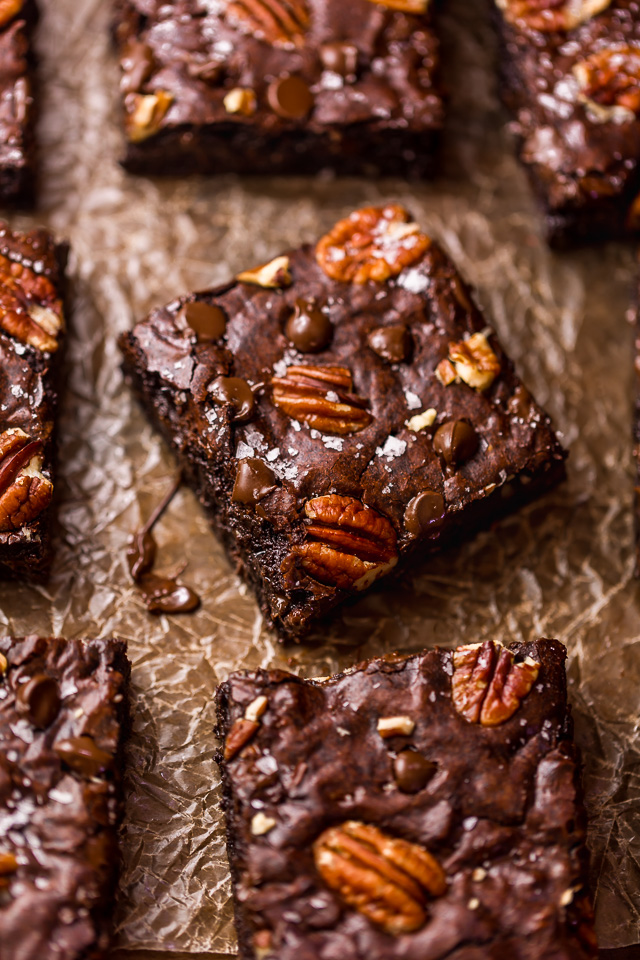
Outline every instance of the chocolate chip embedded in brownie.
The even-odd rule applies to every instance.
[[[329,166],[345,173],[427,174],[432,171],[444,110],[438,84],[438,50],[429,0],[275,0],[236,0],[223,4],[207,4],[199,0],[184,0],[171,4],[150,4],[144,0],[114,0],[114,31],[121,64],[121,87],[127,146],[124,164],[135,172],[170,173],[252,173],[313,172]]]
[[[406,658],[391,656],[366,662],[333,678],[305,680],[277,670],[232,674],[217,695],[228,847],[242,960],[334,957],[343,960],[486,960],[490,958],[580,960],[597,955],[586,877],[585,825],[564,673],[565,648],[554,639],[503,646],[490,641],[446,651],[436,649]]]
[[[0,956],[5,960],[81,960],[102,957],[108,944],[113,891],[118,860],[117,831],[120,809],[123,735],[127,717],[127,689],[130,670],[124,642],[112,640],[68,641],[57,638],[28,637],[23,639],[0,638],[0,895]]]
[[[549,240],[556,245],[598,241],[635,232],[640,228],[640,13],[634,0],[585,0],[538,3],[533,0],[496,0],[496,16],[501,42],[501,95],[515,118],[520,154],[544,209]]]
[[[0,5],[0,63],[2,67],[0,78],[0,189],[0,203],[31,203],[33,199],[35,168],[35,115],[33,85],[34,54],[32,44],[32,36],[38,13],[35,0],[4,0]]]
[[[177,300],[153,313],[120,339],[126,373],[151,418],[171,444],[185,473],[224,541],[232,561],[255,589],[265,614],[285,637],[302,637],[322,615],[392,571],[402,569],[410,556],[427,553],[548,487],[563,476],[563,453],[546,415],[524,387],[451,262],[397,204],[359,210],[341,222],[314,247],[304,246],[240,275],[225,287]]]
[[[6,223],[0,222],[0,577],[16,577],[29,580],[41,580],[47,575],[51,560],[50,543],[51,508],[54,480],[53,471],[55,422],[61,349],[64,336],[63,286],[67,247],[57,244],[49,233],[38,229],[25,234],[11,231]]]

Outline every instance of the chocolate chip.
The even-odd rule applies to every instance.
[[[324,43],[320,48],[320,57],[323,67],[327,70],[338,74],[343,77],[354,76],[357,68],[358,54],[358,48],[353,44],[342,42]]]
[[[121,88],[125,93],[142,91],[143,85],[153,72],[154,66],[154,59],[152,50],[148,45],[140,41],[132,40],[127,47],[121,63],[124,71],[121,81]]]
[[[295,310],[288,320],[285,327],[285,335],[298,351],[305,353],[315,353],[321,351],[330,343],[333,336],[333,326],[329,318],[319,307],[314,300],[296,299]]]
[[[446,513],[444,500],[441,494],[435,491],[425,490],[420,493],[409,502],[404,515],[404,526],[408,533],[415,537],[427,536],[434,533],[442,526]]]
[[[285,119],[300,120],[304,119],[312,109],[314,101],[313,96],[306,82],[298,76],[287,76],[273,81],[268,88],[267,95],[269,103],[274,112]]]
[[[63,762],[71,769],[87,777],[95,777],[100,771],[108,769],[113,766],[113,759],[110,754],[100,749],[92,738],[88,736],[80,736],[59,741],[54,744],[54,751]]]
[[[246,421],[250,419],[254,411],[255,405],[255,397],[249,384],[243,378],[229,377],[217,377],[207,388],[208,392],[216,403],[230,405],[232,409],[232,421]]]
[[[223,336],[226,330],[227,319],[222,309],[215,305],[200,301],[186,303],[182,309],[181,313],[188,324],[197,335],[199,340],[206,341],[216,340]]]
[[[149,573],[140,578],[139,582],[144,598],[147,609],[150,613],[157,614],[167,613],[171,614],[186,613],[192,612],[200,606],[201,600],[197,593],[189,587],[179,583],[175,578],[164,577]]]
[[[400,791],[409,794],[417,793],[422,790],[433,776],[437,768],[436,764],[428,760],[420,753],[414,749],[408,748],[399,753],[395,759],[393,765],[395,781]]]
[[[232,501],[254,507],[259,501],[276,488],[276,477],[272,470],[262,461],[256,458],[250,458],[240,461],[238,468],[232,496]]]
[[[462,420],[448,422],[439,427],[434,436],[433,443],[434,450],[448,466],[456,466],[470,459],[476,452],[478,448],[478,437],[473,427],[467,422]]]
[[[403,324],[395,324],[389,326],[376,328],[368,336],[369,347],[381,358],[391,363],[397,363],[406,360],[411,350],[412,344],[411,334]]]
[[[58,714],[61,704],[57,682],[46,674],[37,674],[18,688],[16,695],[16,710],[23,717],[27,719],[38,729],[45,729],[52,723]]]
[[[523,385],[519,385],[510,398],[507,405],[508,411],[512,416],[523,421],[527,421],[531,414],[533,402],[531,395]]]

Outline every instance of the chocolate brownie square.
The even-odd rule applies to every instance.
[[[38,15],[38,11],[35,0],[3,0],[0,6],[0,201],[6,204],[30,204],[33,200],[35,169],[35,141],[34,74],[33,31]]]
[[[67,640],[32,636],[22,639],[0,638],[0,955],[3,960],[88,960],[106,955],[118,856],[117,840],[124,731],[127,721],[127,689],[130,669],[124,642],[112,640]]]
[[[241,960],[507,960],[581,960],[598,955],[586,882],[585,822],[564,672],[565,648],[554,639],[504,646],[491,641],[445,650],[436,649],[405,658],[393,655],[367,662],[330,679],[304,680],[279,670],[232,674],[217,693],[228,844]]]
[[[432,170],[444,113],[438,81],[438,48],[429,0],[236,0],[218,5],[198,0],[176,0],[172,3],[143,0],[115,0],[114,34],[120,58],[123,111],[127,142],[125,167],[140,173],[309,173],[328,167],[343,173],[429,174]]]
[[[548,238],[555,246],[598,241],[633,233],[640,229],[640,12],[634,0],[497,0],[496,20],[501,42],[501,95],[514,117],[520,155],[544,209]]]

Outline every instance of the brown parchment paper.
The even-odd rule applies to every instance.
[[[214,687],[234,669],[275,664],[316,676],[394,648],[408,653],[428,644],[557,635],[571,650],[568,668],[578,741],[583,749],[599,936],[603,946],[618,947],[640,941],[640,595],[632,576],[631,331],[627,319],[634,269],[634,251],[619,245],[562,256],[549,254],[540,237],[539,221],[497,105],[492,68],[493,38],[483,12],[470,0],[449,0],[445,64],[453,101],[442,179],[432,186],[320,179],[151,181],[126,176],[116,164],[121,145],[115,101],[117,70],[108,43],[109,0],[42,0],[42,194],[39,215],[13,217],[19,227],[40,220],[71,240],[74,308],[61,424],[58,553],[53,578],[48,588],[0,585],[0,630],[97,636],[115,633],[129,639],[134,685],[134,731],[129,757],[116,942],[121,948],[233,955],[235,949],[213,743]],[[145,423],[122,382],[114,337],[148,309],[180,293],[214,284],[303,240],[312,240],[353,206],[390,198],[402,200],[453,255],[538,399],[547,406],[571,451],[568,484],[460,549],[430,560],[399,584],[381,588],[352,607],[310,648],[281,648],[263,627],[254,600],[232,573],[191,493],[182,491],[157,529],[160,563],[169,570],[188,557],[184,578],[203,594],[203,608],[193,616],[157,619],[147,615],[125,572],[124,551],[129,534],[151,510],[170,484],[174,469],[166,449]]]

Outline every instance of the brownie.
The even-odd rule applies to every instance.
[[[493,641],[462,646],[453,651],[437,649],[404,658],[392,655],[366,662],[335,677],[304,680],[276,669],[234,674],[218,689],[217,700],[228,846],[241,960],[441,960],[580,960],[598,955],[586,882],[585,821],[564,671],[565,647],[554,639],[503,646]]]
[[[121,89],[127,145],[124,163],[129,170],[142,173],[310,173],[329,167],[342,173],[429,174],[432,170],[444,112],[438,82],[438,49],[429,0],[239,0],[221,4],[195,0],[114,0],[114,30],[121,68]]]
[[[38,11],[35,0],[3,0],[0,8],[0,203],[30,205],[33,201],[35,162],[34,56],[32,44],[32,34],[38,15]]]
[[[314,247],[306,245],[242,274],[222,288],[177,299],[152,313],[120,338],[125,373],[150,417],[173,448],[186,478],[205,507],[235,566],[255,589],[264,614],[285,639],[303,636],[319,618],[387,573],[403,570],[410,558],[436,549],[552,485],[564,475],[564,454],[545,414],[524,387],[450,260],[396,204],[362,209],[341,222]]]
[[[640,11],[634,0],[562,0],[558,2],[530,0],[497,0],[496,18],[501,42],[501,95],[514,116],[520,156],[544,209],[549,240],[557,246],[604,240],[637,232],[640,227]]]
[[[23,234],[12,232],[6,223],[0,221],[0,576],[42,581],[48,573],[51,557],[50,545],[51,505],[54,489],[54,437],[61,349],[64,337],[63,289],[67,247],[56,243],[51,235],[42,229]]]
[[[113,640],[67,640],[32,636],[20,639],[0,638],[0,955],[3,960],[95,960],[106,951],[118,857],[117,835],[120,807],[123,736],[127,721],[127,690],[130,670],[124,642]]]

